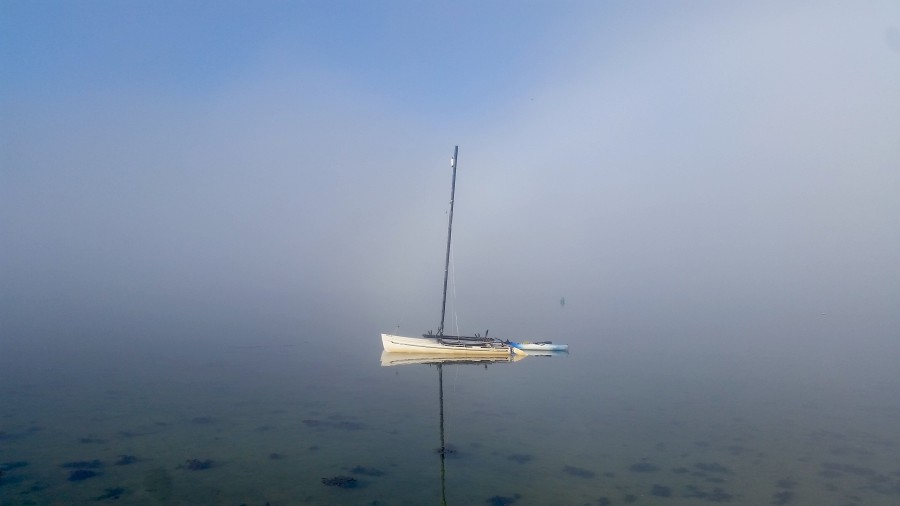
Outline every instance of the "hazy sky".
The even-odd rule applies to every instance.
[[[571,342],[588,333],[631,338],[741,340],[807,338],[887,343],[900,338],[900,2],[707,2],[286,2],[0,1],[0,324],[11,335],[88,319],[296,318],[349,320],[371,340],[397,324],[409,334],[437,327],[450,174],[448,159],[455,143],[461,146],[454,251],[461,330],[541,337],[562,334]]]

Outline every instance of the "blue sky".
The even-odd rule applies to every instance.
[[[900,6],[895,2],[184,2],[5,2],[0,3],[0,208],[3,222],[2,288],[6,322],[25,329],[37,315],[142,314],[162,308],[187,314],[355,313],[363,327],[433,328],[440,297],[449,152],[461,145],[456,252],[460,310],[478,331],[488,319],[499,333],[555,333],[557,300],[566,295],[570,334],[601,328],[606,334],[694,336],[800,328],[841,338],[852,328],[884,339],[898,330],[900,186]],[[836,315],[823,330],[820,314]]]
[[[576,5],[560,8],[547,3],[373,2],[264,2],[253,6],[245,2],[191,2],[163,4],[148,2],[5,2],[4,49],[6,64],[15,78],[5,83],[19,93],[45,91],[48,86],[78,92],[127,86],[143,86],[167,92],[188,94],[209,93],[233,80],[259,71],[263,65],[287,66],[293,72],[315,69],[374,93],[421,107],[451,107],[476,110],[500,99],[518,81],[520,90],[537,77],[529,68],[533,58],[543,59],[542,48],[555,37],[563,36],[560,26],[577,15]]]

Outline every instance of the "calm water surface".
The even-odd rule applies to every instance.
[[[896,375],[851,368],[834,377],[828,367],[774,354],[755,359],[735,353],[680,353],[643,347],[608,347],[600,335],[593,345],[574,346],[568,356],[530,357],[511,363],[442,366],[445,452],[442,463],[438,369],[435,365],[382,366],[378,328],[366,336],[321,333],[298,338],[238,332],[226,337],[147,336],[116,339],[74,335],[51,347],[38,341],[6,339],[0,359],[0,504],[210,504],[219,505],[360,504],[669,505],[704,504],[900,505],[900,400]]]

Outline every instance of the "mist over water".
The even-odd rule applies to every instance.
[[[806,353],[707,346],[693,349],[655,344],[662,336],[624,337],[592,333],[570,338],[571,354],[551,357],[528,357],[513,363],[443,366],[444,437],[449,449],[441,481],[438,375],[435,365],[381,366],[378,337],[351,330],[355,323],[288,319],[244,320],[223,318],[215,324],[196,322],[96,329],[54,340],[5,340],[0,372],[2,401],[0,501],[5,505],[118,501],[133,504],[263,504],[430,503],[467,504],[515,500],[515,504],[692,504],[719,503],[742,504],[893,504],[900,493],[896,393],[900,380],[884,361],[847,357],[839,361],[820,351]],[[356,480],[349,489],[323,483],[337,478]],[[81,479],[78,471],[97,473]]]
[[[448,327],[503,338],[568,342],[571,354],[496,365],[443,365],[446,436],[457,452],[447,458],[444,487],[449,504],[898,504],[900,387],[900,157],[900,53],[897,40],[900,12],[893,1],[845,4],[530,4],[512,19],[505,4],[411,5],[397,2],[344,9],[310,4],[204,8],[99,4],[56,6],[6,2],[0,6],[0,432],[0,505],[117,501],[135,504],[315,504],[440,502],[437,368],[431,365],[381,367],[381,331],[416,336],[439,325],[452,148],[460,145]],[[353,476],[361,486],[346,489],[321,480]]]

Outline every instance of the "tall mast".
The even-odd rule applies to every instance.
[[[452,175],[451,194],[448,227],[448,233],[445,263],[445,271],[443,287],[443,296],[441,320],[437,335],[442,337],[444,327],[447,293],[447,289],[449,265],[451,245],[453,215],[455,194],[455,188],[456,174],[458,155],[458,146],[455,146],[453,156],[451,159]]]

